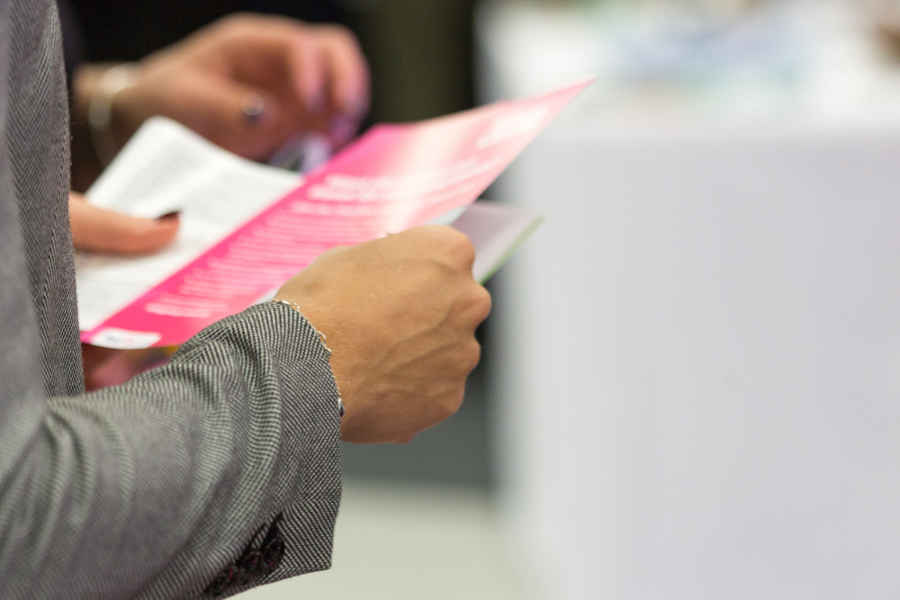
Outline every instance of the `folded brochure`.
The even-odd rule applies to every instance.
[[[484,282],[537,225],[539,218],[501,205],[473,202],[512,160],[589,81],[584,81],[535,98],[495,104],[419,123],[378,125],[307,176],[247,161],[214,146],[173,121],[152,118],[135,135],[86,194],[90,202],[139,216],[154,217],[178,210],[182,221],[177,240],[167,249],[151,256],[127,257],[77,253],[76,264],[81,341],[110,348],[138,348],[179,345],[207,325],[270,297],[278,287],[326,250],[334,246],[355,244],[432,221],[451,224],[471,237],[476,249],[475,278]]]

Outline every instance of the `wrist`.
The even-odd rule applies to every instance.
[[[133,85],[136,78],[137,67],[132,62],[118,64],[96,64],[80,67],[75,73],[73,86],[75,99],[73,105],[74,117],[86,126],[94,152],[102,164],[108,164],[131,134],[133,128],[126,117],[121,100],[124,92]]]

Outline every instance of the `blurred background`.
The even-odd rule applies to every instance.
[[[250,10],[344,23],[357,34],[373,71],[372,122],[420,119],[542,91],[594,73],[599,79],[485,195],[535,210],[548,218],[541,231],[493,282],[496,311],[482,332],[485,353],[460,414],[403,447],[345,447],[346,482],[332,570],[255,590],[244,598],[457,599],[898,598],[900,413],[897,359],[900,355],[900,249],[896,175],[900,161],[900,2],[888,0],[217,0],[134,2],[72,0],[70,9],[86,35],[69,50],[99,61],[136,59],[231,11]]]

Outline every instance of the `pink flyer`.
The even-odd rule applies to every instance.
[[[427,222],[456,208],[471,204],[499,174],[575,95],[591,82],[585,81],[536,98],[494,104],[449,116],[413,124],[377,125],[305,179],[300,185],[225,234],[201,254],[81,334],[82,341],[108,347],[178,346],[210,323],[245,309],[271,292],[330,247],[358,243]]]

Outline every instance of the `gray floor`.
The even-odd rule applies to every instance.
[[[274,600],[291,598],[391,600],[446,600],[469,599],[513,600],[528,598],[527,588],[510,560],[488,495],[470,488],[444,485],[406,484],[381,485],[370,482],[345,481],[345,494],[336,531],[333,567],[330,571],[308,575],[255,589],[240,596],[241,600]]]
[[[457,414],[435,427],[420,434],[410,444],[369,446],[344,445],[344,468],[347,477],[375,482],[405,482],[446,484],[490,491],[493,486],[491,455],[487,420],[488,400],[485,396],[482,373],[479,369],[471,377],[463,406]]]
[[[499,364],[498,350],[492,342],[492,323],[489,318],[475,333],[482,346],[482,361],[468,378],[465,400],[460,411],[448,420],[420,434],[410,444],[369,446],[344,445],[344,469],[347,477],[365,481],[382,482],[405,482],[461,486],[489,492],[495,488],[495,469],[489,419],[492,406],[489,388],[492,370]],[[486,285],[493,294],[497,294],[492,280]],[[496,278],[502,278],[502,272]]]
[[[293,598],[391,600],[448,600],[478,598],[508,600],[528,598],[527,589],[511,560],[492,500],[493,483],[488,419],[489,401],[484,391],[484,372],[476,371],[470,379],[465,403],[458,414],[405,445],[365,446],[344,445],[345,489],[335,537],[334,567],[328,572],[309,575],[257,589],[240,596],[244,600]]]

